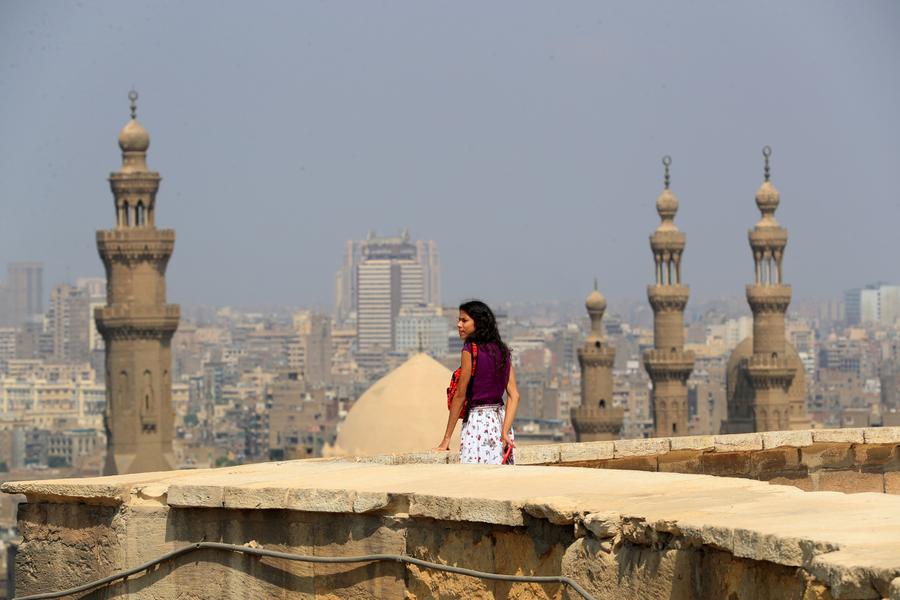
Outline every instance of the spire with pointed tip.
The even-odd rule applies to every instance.
[[[128,95],[130,102],[131,119],[120,132],[118,140],[123,154],[122,167],[119,171],[123,173],[132,172],[147,172],[146,153],[150,144],[150,138],[148,133],[136,120],[138,93],[132,89]]]
[[[136,103],[139,96],[136,90],[132,88],[128,95],[130,101],[130,105],[131,119],[136,120],[137,105]]]

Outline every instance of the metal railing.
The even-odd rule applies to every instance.
[[[585,600],[595,600],[581,585],[570,578],[562,576],[536,576],[499,574],[441,564],[423,560],[400,554],[374,554],[357,556],[337,557],[311,556],[276,551],[253,547],[205,541],[190,544],[164,554],[153,560],[103,578],[71,588],[54,592],[49,592],[17,597],[13,600],[41,600],[59,598],[91,590],[140,573],[160,564],[201,549],[210,549],[241,553],[261,557],[268,557],[303,562],[330,564],[339,564],[373,562],[392,562],[415,565],[419,567],[489,580],[522,583],[557,584],[569,586]]]

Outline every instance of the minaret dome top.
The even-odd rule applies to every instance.
[[[123,152],[146,152],[149,147],[150,141],[148,132],[133,118],[123,128],[120,132],[118,139],[119,145]]]
[[[123,154],[123,163],[120,172],[124,173],[147,172],[146,153],[150,144],[150,138],[148,133],[136,119],[138,93],[132,89],[129,95],[131,114],[131,119],[120,132],[118,142]]]
[[[605,297],[596,289],[594,289],[587,298],[585,305],[589,312],[601,312],[605,311],[607,304]]]

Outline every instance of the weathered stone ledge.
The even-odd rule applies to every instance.
[[[889,587],[900,574],[900,497],[881,494],[806,493],[794,488],[744,479],[619,470],[540,467],[523,468],[479,465],[386,465],[340,461],[295,461],[199,471],[141,474],[110,478],[6,483],[3,491],[26,494],[30,503],[81,505],[120,502],[131,509],[222,510],[284,509],[309,513],[362,514],[523,527],[531,518],[571,527],[598,540],[613,538],[652,548],[660,539],[686,547],[706,547],[725,551],[736,557],[801,568],[828,587],[834,598],[900,598]]]

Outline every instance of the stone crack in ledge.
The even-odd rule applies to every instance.
[[[799,568],[829,588],[832,598],[900,598],[900,496],[870,493],[849,495],[833,492],[810,492],[753,480],[711,476],[601,469],[440,464],[407,464],[392,459],[391,463],[344,461],[299,461],[250,465],[225,469],[154,473],[91,479],[5,483],[3,492],[24,494],[34,504],[118,507],[119,514],[136,510],[170,511],[279,509],[294,512],[369,515],[411,522],[424,519],[477,526],[532,527],[535,521],[570,529],[572,540],[592,540],[599,552],[609,552],[624,545],[653,549],[706,548],[726,552],[737,558]]]

